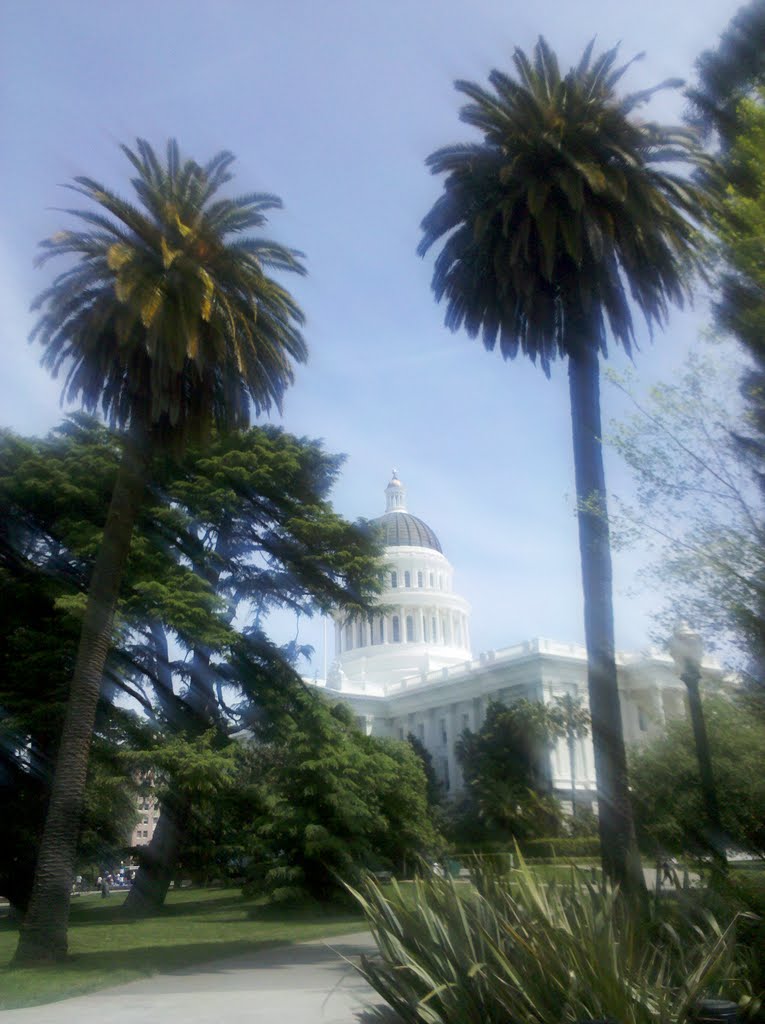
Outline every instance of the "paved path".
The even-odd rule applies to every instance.
[[[382,1001],[343,957],[352,959],[375,948],[369,933],[356,933],[324,940],[302,943],[195,966],[46,1005],[0,1012],[0,1024],[364,1024],[366,1010]]]

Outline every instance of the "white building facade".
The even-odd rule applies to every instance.
[[[366,621],[349,620],[339,613],[334,616],[334,661],[325,683],[315,683],[350,704],[362,728],[369,734],[404,739],[411,733],[420,739],[431,755],[437,774],[450,795],[457,796],[464,785],[454,748],[464,729],[479,730],[491,700],[509,704],[521,698],[551,703],[556,697],[571,694],[588,704],[586,648],[538,638],[472,658],[470,642],[470,605],[454,590],[454,572],[433,529],[407,510],[404,489],[395,472],[386,490],[386,512],[374,522],[383,532],[385,544],[385,580],[379,612]],[[650,651],[639,654],[618,653],[617,666],[624,733],[627,744],[641,743],[664,730],[666,719],[685,715],[686,692],[669,655]],[[594,801],[596,788],[591,740],[577,740],[574,780],[578,805]],[[570,806],[572,783],[567,745],[562,739],[550,754],[549,773],[556,795]],[[720,675],[711,665],[708,674]]]

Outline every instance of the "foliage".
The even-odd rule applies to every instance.
[[[423,221],[422,254],[444,238],[432,283],[437,299],[447,299],[446,323],[454,330],[464,325],[471,337],[481,332],[487,350],[498,344],[504,358],[514,358],[519,348],[547,371],[553,358],[570,355],[573,339],[569,317],[588,310],[589,345],[606,354],[606,327],[629,352],[633,341],[633,320],[626,290],[650,325],[666,321],[668,302],[682,302],[689,283],[679,270],[698,264],[698,239],[691,222],[704,219],[704,198],[696,187],[680,178],[667,164],[705,162],[692,130],[666,127],[632,116],[660,88],[678,86],[677,80],[619,98],[615,90],[628,65],[618,67],[616,47],[594,58],[592,41],[577,66],[562,76],[555,55],[541,38],[531,60],[519,48],[513,53],[514,76],[494,69],[489,76],[490,89],[459,80],[455,88],[469,98],[459,116],[483,135],[481,143],[446,147],[432,154],[427,163],[434,174],[446,174],[444,193]]]
[[[292,361],[303,362],[307,352],[298,327],[304,318],[289,293],[265,272],[272,270],[305,273],[297,253],[270,240],[243,232],[262,229],[269,211],[282,206],[277,196],[257,192],[224,199],[220,190],[232,180],[233,153],[222,151],[203,165],[181,157],[176,140],[168,142],[164,164],[146,141],[138,138],[135,149],[120,146],[136,174],[131,180],[137,205],[90,178],[80,175],[67,187],[90,202],[87,210],[66,210],[78,222],[77,229],[60,231],[41,243],[40,265],[63,257],[71,264],[37,298],[33,307],[41,312],[32,337],[45,346],[44,364],[55,376],[63,366],[69,367],[64,392],[69,400],[81,399],[86,410],[95,411],[99,404],[115,426],[143,420],[172,437],[206,437],[214,422],[225,431],[249,426],[251,402],[257,411],[280,405],[284,390],[292,381]]]
[[[549,792],[549,749],[559,730],[558,717],[552,709],[540,702],[522,699],[507,707],[500,702],[490,701],[482,727],[475,733],[465,729],[457,744],[456,753],[461,765],[469,797],[462,812],[462,827],[457,826],[455,838],[459,841],[470,840],[471,817],[492,833],[521,838],[535,834],[551,834],[559,826],[560,810]]]
[[[195,716],[190,696],[194,650],[204,650],[209,662],[200,704],[214,708],[223,738],[232,721],[243,721],[261,689],[295,677],[286,660],[292,655],[270,644],[260,625],[274,608],[287,608],[306,615],[331,604],[360,608],[377,589],[377,547],[372,539],[336,515],[327,499],[342,460],[326,454],[320,444],[268,427],[213,439],[204,450],[191,449],[182,461],[158,459],[152,472],[156,483],[145,503],[134,532],[118,616],[117,645],[109,659],[99,712],[79,853],[99,863],[112,860],[127,843],[133,815],[129,766],[139,764],[161,772],[165,785],[175,776],[182,787],[185,771],[167,757],[177,743],[191,759],[198,739],[211,727],[211,718]],[[10,821],[0,853],[0,888],[20,906],[26,904],[75,653],[84,597],[120,459],[122,440],[93,420],[78,413],[45,438],[26,439],[6,432],[0,439],[0,597],[4,610],[0,631],[0,756],[4,802]],[[185,788],[202,806],[188,814],[190,841],[201,855],[213,801],[194,782]],[[253,632],[247,643],[249,672],[235,670],[232,650],[244,641],[231,626],[234,614],[238,625]],[[150,728],[116,709],[111,701],[118,692],[138,703]],[[144,751],[121,762],[118,754],[123,748]],[[226,527],[227,546],[217,543],[222,524]]]
[[[725,363],[712,353],[690,355],[682,373],[671,383],[654,385],[644,397],[638,397],[631,377],[612,375],[611,380],[629,400],[635,412],[611,429],[609,441],[630,468],[634,482],[634,496],[629,502],[616,499],[616,531],[624,544],[640,539],[652,554],[651,564],[640,573],[644,581],[659,587],[666,600],[656,611],[657,639],[664,639],[681,619],[691,622],[711,647],[724,650],[729,660],[753,646],[760,595],[764,553],[760,533],[762,505],[755,462],[737,441],[737,435],[746,428],[747,417],[729,370],[733,353],[725,352]]]
[[[343,893],[342,882],[357,880],[361,868],[399,870],[407,858],[411,861],[437,849],[442,844],[428,816],[426,781],[421,762],[408,743],[366,736],[355,727],[350,710],[343,704],[330,704],[319,695],[299,691],[292,707],[260,724],[251,754],[260,806],[252,819],[252,836],[248,851],[251,858],[249,892],[263,892],[271,902],[299,901],[307,896],[320,900],[334,899]]]
[[[683,718],[668,723],[666,733],[633,753],[631,776],[634,789],[636,816],[642,846],[651,851],[689,852],[707,849],[698,828],[705,818],[694,740],[689,719]],[[761,770],[765,759],[765,724],[738,702],[721,697],[705,696],[704,706],[715,784],[723,827],[733,846],[765,856],[765,781]]]
[[[432,756],[419,738],[410,732],[407,736],[407,741],[422,763],[427,782],[427,790],[426,792],[428,805],[431,809],[441,804],[444,798],[444,788],[437,776],[434,768]]]
[[[765,150],[765,61],[761,40],[765,25],[765,4],[760,0],[752,0],[738,10],[720,39],[717,49],[704,52],[698,63],[698,82],[691,94],[696,118],[707,130],[716,129],[720,147],[719,156],[720,172],[712,179],[722,199],[714,221],[718,239],[717,292],[714,308],[716,326],[740,342],[754,366],[745,374],[742,387],[748,415],[739,435],[741,458],[750,464],[761,489],[765,475],[765,353],[762,329],[765,319],[764,289],[765,283],[761,255],[765,233],[765,176],[762,169]],[[755,681],[759,684],[759,705],[764,708],[763,683],[765,676],[765,608],[761,564],[746,576],[758,592],[754,602],[744,604],[739,620]],[[759,508],[754,532],[759,540],[762,529],[762,514]]]
[[[689,121],[707,132],[716,131],[724,148],[735,138],[740,129],[738,118],[739,103],[759,84],[765,84],[765,56],[761,42],[765,34],[765,5],[762,0],[751,0],[740,7],[723,33],[717,48],[703,52],[695,64],[699,81],[687,92],[692,105]]]
[[[361,973],[404,1022],[427,1024],[496,1024],[519,1020],[549,1024],[587,1020],[615,1020],[629,1024],[682,1024],[691,1018],[697,999],[720,989],[737,997],[733,975],[733,926],[720,927],[711,916],[692,915],[683,921],[650,920],[648,908],[624,896],[606,880],[597,886],[588,883],[573,869],[568,884],[545,884],[524,863],[510,878],[489,870],[476,874],[474,891],[466,892],[451,880],[430,876],[418,881],[413,899],[396,887],[387,894],[371,879],[356,894],[380,950],[380,958],[362,958]]]
[[[588,836],[564,836],[524,840],[520,847],[525,857],[535,859],[539,858],[552,860],[559,859],[564,860],[571,857],[590,857],[597,859],[599,855],[599,843],[596,832]]]

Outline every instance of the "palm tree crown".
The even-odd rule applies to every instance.
[[[437,300],[447,299],[446,324],[454,330],[464,326],[473,338],[481,331],[486,349],[493,350],[498,339],[502,356],[513,359],[519,349],[548,371],[554,357],[570,355],[574,333],[605,354],[607,327],[628,352],[634,341],[630,295],[651,327],[664,321],[669,303],[682,303],[688,289],[685,268],[697,264],[698,241],[693,223],[703,216],[703,196],[700,189],[658,163],[698,162],[702,157],[692,131],[639,121],[629,115],[655,92],[655,88],[619,98],[614,89],[629,65],[616,67],[616,48],[593,59],[591,42],[578,65],[562,77],[554,54],[541,37],[531,60],[518,48],[514,54],[515,78],[494,69],[489,77],[491,90],[462,80],[455,87],[471,99],[461,110],[461,119],[483,132],[483,142],[442,148],[427,159],[433,174],[446,174],[443,193],[422,222],[421,255],[445,237],[435,264],[433,287]],[[572,321],[576,321],[587,330],[572,332]],[[656,89],[679,83],[667,80]]]
[[[164,165],[147,142],[139,138],[135,150],[121,146],[137,173],[132,182],[139,204],[128,202],[88,177],[77,177],[71,188],[96,204],[96,210],[65,210],[87,226],[85,230],[63,231],[44,241],[39,264],[57,256],[74,255],[79,259],[38,296],[32,308],[43,311],[32,335],[45,345],[44,364],[56,374],[65,363],[69,366],[64,394],[92,411],[100,404],[111,422],[123,426],[140,419],[157,433],[181,439],[205,433],[214,421],[226,430],[248,425],[251,401],[258,411],[280,406],[283,392],[293,379],[292,363],[306,360],[306,348],[299,329],[304,316],[288,292],[265,273],[268,268],[305,273],[297,253],[273,242],[242,234],[265,224],[267,211],[282,206],[278,197],[260,192],[224,199],[217,193],[231,178],[232,153],[221,152],[204,165],[181,159],[176,141],[169,142]]]

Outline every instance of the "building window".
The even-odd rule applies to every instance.
[[[404,731],[403,727],[399,727],[398,732],[399,738],[400,740],[404,740]]]
[[[429,584],[430,588],[434,588],[434,573],[430,571],[429,576]]]
[[[348,650],[352,649],[353,645],[352,627],[349,623],[346,627],[345,636],[345,649]]]
[[[646,714],[642,708],[638,708],[638,719],[639,727],[642,732],[648,731],[648,723]]]
[[[417,571],[417,584],[418,588],[422,588],[424,585],[424,576],[422,571]]]
[[[461,625],[459,620],[457,620],[455,626],[455,639],[457,646],[461,646]]]
[[[423,616],[421,621],[423,641],[427,643],[429,639],[428,634],[428,627],[427,620],[425,616]]]
[[[413,618],[410,614],[406,618],[406,636],[407,642],[414,642],[414,623]]]
[[[465,712],[462,716],[462,727],[463,731],[469,730],[469,714]]]
[[[393,643],[397,643],[401,641],[400,630],[400,624],[399,617],[394,615],[392,619]]]
[[[443,623],[443,635],[444,643],[448,645],[451,641],[451,637],[450,624],[448,619],[445,619]]]
[[[419,741],[424,744],[425,735],[424,734],[424,724],[420,723],[417,728],[417,733]]]
[[[370,645],[376,645],[374,626],[374,618],[370,615],[369,622],[369,637]]]
[[[409,571],[405,571],[404,576],[404,582],[405,588],[411,588],[411,575]]]
[[[381,617],[379,621],[379,641],[381,644],[385,642],[384,627],[384,619]]]
[[[357,625],[357,647],[364,647],[363,622],[359,622]]]
[[[443,578],[441,573],[439,573],[438,576],[438,589],[441,590],[443,589]]]
[[[437,627],[436,619],[434,615],[431,620],[431,632],[432,640],[435,644],[438,640]]]
[[[441,717],[440,722],[440,727],[441,741],[443,745],[446,745],[448,740],[446,724],[446,719]]]
[[[397,588],[398,584],[398,579],[396,571],[392,571],[390,576],[391,582],[391,588]]]

